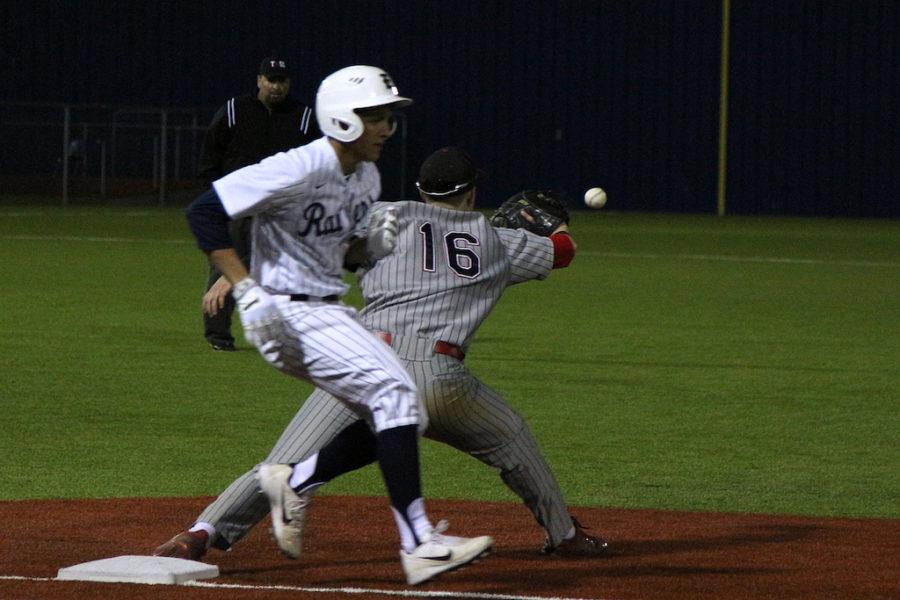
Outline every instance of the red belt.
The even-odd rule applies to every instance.
[[[438,354],[449,356],[463,362],[465,357],[465,353],[459,346],[443,341],[437,341],[434,346],[434,352]],[[393,337],[391,333],[383,332],[378,332],[378,336],[386,343],[390,345]]]

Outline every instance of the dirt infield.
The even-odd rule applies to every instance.
[[[53,581],[59,568],[91,560],[129,554],[145,554],[183,528],[211,498],[138,499],[0,502],[0,600],[127,598],[131,600],[174,598],[181,600],[340,598],[368,599],[400,597],[412,589],[422,598],[572,598],[656,600],[695,599],[900,599],[900,520],[840,519],[641,510],[573,509],[581,521],[611,538],[618,552],[614,557],[591,561],[539,556],[542,534],[525,509],[515,504],[428,501],[430,514],[451,521],[451,533],[491,533],[498,544],[494,555],[478,563],[413,589],[402,584],[393,520],[384,498],[318,497],[309,514],[304,557],[294,562],[280,556],[269,536],[267,524],[256,529],[229,553],[213,551],[206,558],[220,568],[221,576],[211,582],[215,587],[160,586]]]

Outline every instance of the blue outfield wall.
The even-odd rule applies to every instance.
[[[856,0],[806,1],[782,2],[732,2],[731,37],[728,174],[729,204],[733,212],[747,214],[778,214],[900,218],[900,2]]]
[[[723,0],[614,1],[384,0],[151,3],[83,1],[15,3],[1,28],[6,48],[0,70],[0,100],[17,101],[213,107],[234,94],[253,90],[258,60],[274,50],[295,61],[294,92],[309,103],[321,78],[344,65],[360,63],[385,67],[416,104],[408,110],[407,193],[411,192],[416,166],[432,148],[449,144],[466,145],[489,174],[481,192],[484,205],[495,204],[522,187],[551,186],[565,191],[571,203],[580,203],[582,190],[598,184],[608,190],[611,210],[716,213],[717,201]],[[771,1],[731,0],[726,211],[732,214],[821,215],[900,218],[898,106],[900,102],[900,3],[895,0]],[[397,161],[388,161],[385,179],[397,180]]]

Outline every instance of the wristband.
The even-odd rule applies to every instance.
[[[549,237],[553,244],[554,252],[553,269],[567,267],[571,262],[575,254],[575,248],[573,239],[568,232],[557,232]]]
[[[240,282],[235,283],[232,289],[232,295],[235,299],[239,299],[251,288],[257,285],[257,284],[252,278],[248,276],[239,281]]]

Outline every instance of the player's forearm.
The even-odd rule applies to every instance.
[[[233,248],[225,248],[209,251],[208,256],[211,264],[233,284],[247,277],[249,274],[247,269],[236,252]]]
[[[354,272],[361,266],[368,262],[368,254],[366,246],[366,238],[353,238],[350,242],[344,255],[343,267],[349,271]]]

